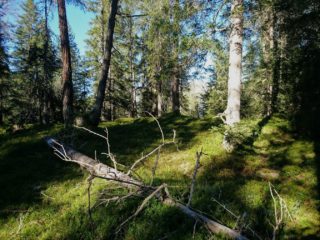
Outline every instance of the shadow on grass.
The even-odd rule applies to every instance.
[[[99,128],[93,129],[95,131],[104,135],[104,128],[108,126],[109,136],[109,141],[111,146],[111,150],[116,156],[118,162],[124,165],[129,166],[143,154],[147,153],[161,143],[161,134],[158,125],[151,117],[147,118],[142,118],[122,123],[121,122],[116,125],[112,123],[102,123]],[[176,130],[177,141],[179,146],[183,149],[192,144],[196,135],[200,132],[206,131],[216,123],[189,117],[172,114],[168,114],[158,119],[163,131],[166,140],[172,140],[173,134],[173,130]],[[105,140],[82,130],[77,130],[79,142],[75,147],[80,151],[92,157],[93,157],[96,151],[97,153],[106,152],[106,144]],[[105,156],[97,155],[100,156],[102,162],[107,161],[106,163],[110,164]]]
[[[246,146],[242,146],[233,153],[224,158],[213,158],[211,162],[201,174],[198,180],[198,188],[195,194],[193,205],[229,226],[233,227],[237,225],[237,218],[229,214],[222,206],[215,202],[213,198],[223,204],[238,216],[246,216],[245,222],[264,239],[272,239],[272,226],[274,222],[273,203],[268,186],[268,182],[272,182],[276,189],[287,201],[295,222],[285,219],[285,225],[281,226],[277,238],[304,239],[319,239],[319,215],[315,209],[319,200],[319,195],[315,194],[319,189],[319,173],[316,185],[313,172],[317,164],[319,170],[319,152],[313,155],[313,150],[319,151],[318,144],[313,145],[311,139],[291,139],[291,129],[282,124],[286,120],[271,119],[265,124],[266,128],[255,138],[244,142]],[[245,234],[251,238],[255,238],[249,229],[244,227]],[[255,147],[256,143],[260,148]]]
[[[49,135],[58,137],[82,152],[93,157],[95,151],[100,152],[106,151],[106,144],[104,140],[78,129],[66,132],[60,127],[53,126],[49,127],[34,126],[30,128],[11,135],[1,135],[0,140],[1,145],[0,150],[0,189],[1,193],[0,204],[0,220],[4,223],[6,218],[12,216],[19,216],[19,213],[34,207],[38,209],[45,208],[43,201],[42,191],[47,189],[51,184],[72,180],[75,184],[79,181],[83,181],[84,175],[78,166],[61,161],[54,156],[52,152],[46,145],[42,138]],[[107,123],[112,150],[117,156],[120,163],[129,165],[144,152],[149,151],[161,141],[161,134],[155,121],[150,118],[143,118],[132,121],[114,123]],[[173,239],[186,239],[182,236],[187,232],[185,228],[186,224],[182,224],[182,227],[178,227],[168,220],[178,221],[183,218],[176,213],[176,209],[164,207],[149,212],[148,222],[144,223],[144,216],[140,221],[129,223],[129,232],[122,233],[131,235],[138,239],[150,239],[153,233],[163,237],[170,233],[167,237]],[[177,129],[178,140],[183,145],[192,143],[193,139],[199,131],[206,131],[212,125],[205,121],[181,116],[167,115],[159,120],[165,134],[166,139],[172,139],[172,129]],[[62,239],[97,239],[97,235],[92,235],[86,209],[80,208],[72,213],[68,211],[58,219],[63,221],[56,226],[53,220],[53,224],[57,229],[53,232],[46,232],[47,235],[53,234],[53,238],[57,237],[56,233],[62,225],[65,230],[61,229]],[[139,203],[135,200],[134,204],[126,203],[118,210],[118,206],[113,208],[102,208],[94,212],[96,220],[99,224],[99,230],[93,233],[102,235],[100,239],[110,239],[120,237],[113,235],[116,226],[133,212]],[[47,206],[48,212],[57,211],[61,208],[51,204]],[[147,225],[154,229],[148,233],[143,233]],[[193,221],[185,220],[189,229],[193,225]],[[103,133],[103,128],[94,129]],[[133,233],[130,229],[136,229]]]
[[[225,154],[217,156],[210,156],[210,161],[200,168],[195,191],[192,206],[206,213],[229,227],[243,226],[243,224],[236,224],[237,220],[226,212],[213,198],[224,204],[238,216],[247,215],[243,221],[264,238],[270,238],[272,230],[269,221],[273,221],[273,208],[268,186],[268,181],[272,182],[282,195],[292,202],[291,207],[298,202],[303,207],[308,198],[315,201],[319,200],[319,196],[314,196],[313,192],[317,191],[312,184],[308,185],[310,181],[310,170],[314,164],[314,157],[310,156],[310,142],[292,140],[289,130],[281,120],[271,119],[259,124],[259,133],[246,140],[244,145],[231,154]],[[97,227],[92,231],[90,227],[90,223],[85,205],[67,214],[60,219],[59,228],[53,227],[52,238],[56,237],[55,232],[60,228],[64,233],[60,239],[193,239],[193,233],[195,228],[194,239],[209,239],[208,231],[200,224],[195,225],[195,221],[181,214],[177,209],[164,206],[153,200],[148,203],[148,207],[133,220],[128,223],[118,235],[114,234],[117,226],[134,213],[142,200],[137,198],[127,201],[100,207],[93,211],[93,218]],[[63,179],[72,179],[76,181],[79,175],[84,179],[77,166],[57,160],[41,140],[42,136],[59,132],[59,130],[53,131],[43,131],[39,129],[22,132],[10,148],[0,146],[6,151],[1,152],[0,173],[4,175],[0,181],[0,187],[4,187],[4,194],[8,195],[0,204],[1,209],[19,204],[19,207],[40,203],[40,192],[42,187]],[[108,126],[112,152],[115,153],[119,162],[128,166],[138,157],[157,146],[160,141],[161,137],[157,124],[150,117],[134,120],[120,121],[116,123],[104,123],[96,130],[103,134],[103,127]],[[176,129],[181,148],[186,149],[195,144],[200,144],[195,139],[200,132],[208,130],[214,124],[212,121],[198,120],[182,116],[167,115],[159,119],[167,139],[172,139],[172,129]],[[106,151],[106,144],[104,140],[78,129],[74,133],[73,137],[77,139],[73,144],[76,149],[90,156],[94,156],[94,151],[101,152]],[[171,186],[179,185],[179,188],[170,188],[171,193],[183,202],[187,202],[190,180],[189,176],[182,173],[156,177],[155,182],[160,184],[163,180]],[[298,225],[286,227],[279,234],[278,238],[308,239],[314,239],[319,236],[316,231],[317,223],[299,221]],[[310,204],[309,208],[294,209],[293,215],[304,214],[314,206]],[[313,145],[316,152],[315,159],[319,158],[319,145]],[[254,239],[248,228],[244,227],[245,234]],[[40,136],[33,139],[24,139],[39,132]],[[319,161],[317,160],[318,172],[318,185],[319,183]],[[22,171],[19,165],[23,165],[26,171]],[[0,142],[6,144],[9,138]],[[305,215],[310,218],[316,215]],[[107,159],[99,158],[108,163]],[[12,181],[8,186],[7,181]],[[170,166],[174,168],[179,166]]]
[[[0,160],[0,216],[4,217],[18,211],[25,209],[33,205],[41,202],[41,192],[46,186],[52,182],[76,178],[81,174],[78,169],[71,166],[61,161],[57,161],[42,139],[43,136],[57,132],[59,129],[36,126],[30,129],[23,130],[18,133],[10,135],[1,135]]]

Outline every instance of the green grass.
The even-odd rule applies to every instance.
[[[201,160],[192,206],[231,227],[236,224],[236,219],[215,202],[213,198],[224,204],[237,215],[247,214],[243,221],[265,239],[273,232],[269,223],[274,221],[272,202],[268,187],[268,181],[272,182],[280,194],[285,200],[295,220],[285,219],[285,224],[279,233],[279,239],[311,239],[320,238],[319,191],[319,143],[301,137],[295,134],[288,121],[275,117],[267,121],[261,121],[256,130],[256,134],[248,137],[245,142],[232,153],[225,152],[221,146],[223,128],[217,120],[207,119],[200,120],[182,116],[167,115],[159,120],[162,126],[167,139],[172,139],[172,130],[176,129],[179,151],[173,146],[169,146],[162,150],[154,184],[167,183],[173,196],[183,202],[187,202],[190,182],[195,162],[195,151],[202,149],[207,154]],[[147,208],[125,226],[119,234],[115,234],[117,226],[135,211],[142,199],[136,198],[114,204],[102,205],[94,209],[92,213],[94,224],[90,222],[88,214],[87,181],[88,175],[77,166],[57,159],[41,138],[48,135],[56,136],[93,158],[96,152],[100,162],[111,164],[100,152],[106,152],[105,141],[80,130],[64,131],[61,124],[48,127],[33,126],[10,135],[0,130],[0,239],[161,239],[207,239],[211,236],[201,224],[197,224],[193,235],[194,221],[181,214],[177,209],[165,206],[154,200],[149,203]],[[103,132],[103,127],[108,127],[112,151],[116,156],[119,163],[129,166],[143,153],[145,154],[160,143],[161,136],[156,124],[151,118],[133,119],[125,118],[114,122],[102,123],[96,131]],[[99,202],[100,192],[121,194],[125,191],[100,179],[94,179],[92,191],[92,202]],[[137,173],[147,184],[151,179],[151,170],[155,157],[153,156],[144,163],[138,166]],[[224,239],[221,235],[213,239]],[[253,238],[247,229],[248,236]],[[260,121],[250,121],[256,123]]]

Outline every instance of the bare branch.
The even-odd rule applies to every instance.
[[[89,129],[84,127],[74,125],[74,127],[79,128],[77,129],[82,129],[90,133],[100,137],[106,140],[107,141],[108,141],[107,137],[104,136]]]
[[[194,189],[194,187],[196,180],[197,173],[200,166],[200,160],[203,153],[201,147],[201,151],[200,152],[196,152],[196,161],[194,170],[191,184],[190,189],[190,193],[187,205],[188,208],[190,205],[192,200]]]
[[[174,144],[174,142],[173,142],[169,141],[171,142],[166,142],[160,145],[154,149],[146,155],[143,156],[134,162],[133,165],[132,165],[127,173],[127,175],[130,175],[133,170],[137,164],[138,164],[149,157],[163,147],[163,146],[171,144]]]
[[[133,18],[137,17],[141,17],[148,16],[148,14],[138,14],[130,15],[132,14],[120,13],[120,12],[116,14],[122,17]]]
[[[101,205],[104,204],[108,205],[110,202],[114,202],[119,203],[117,202],[123,201],[131,197],[135,196],[139,196],[140,195],[136,192],[129,192],[129,193],[123,196],[115,196],[108,198],[100,198],[99,200],[100,202],[96,204],[95,204],[93,208],[96,208]]]
[[[196,229],[196,225],[197,227],[198,220],[196,220],[193,228],[193,233],[192,237],[194,240]]]
[[[176,135],[176,131],[174,129],[173,132],[173,137],[172,141],[166,142],[165,141],[164,134],[161,126],[159,122],[151,113],[147,112],[146,113],[148,114],[157,122],[159,129],[161,133],[162,139],[162,144],[161,144],[146,155],[143,156],[134,162],[130,168],[127,173],[127,175],[130,175],[133,170],[136,166],[138,164],[149,157],[153,154],[158,151],[158,155],[162,147],[169,144],[174,144],[177,146],[175,142]],[[178,146],[177,149],[178,151]],[[158,162],[157,163],[158,165]]]
[[[273,224],[270,222],[269,221],[270,224],[273,228],[273,234],[272,239],[275,240],[276,238],[277,232],[283,223],[284,217],[284,212],[285,210],[287,214],[291,221],[293,219],[289,211],[285,201],[279,194],[276,190],[274,186],[269,182],[269,188],[270,194],[272,198],[274,207],[274,219],[275,217],[274,224]],[[279,211],[277,207],[277,206],[279,205]]]
[[[157,122],[159,129],[161,133],[162,139],[162,140],[163,145],[165,141],[164,137],[164,134],[161,126],[159,122],[151,113],[146,111],[147,114],[149,115]]]
[[[116,171],[117,169],[117,162],[114,156],[111,152],[111,149],[109,139],[109,135],[108,128],[106,127],[104,132],[106,133],[106,136],[100,134],[84,127],[80,127],[75,125],[76,128],[82,129],[90,133],[100,137],[102,138],[106,141],[107,145],[107,153],[101,153],[104,154],[111,159],[110,160],[113,162],[114,168]]]
[[[91,192],[92,180],[95,178],[91,175],[87,178],[88,186],[87,190],[88,198],[88,212],[90,220],[92,225],[94,224],[93,221],[91,209]]]
[[[160,158],[160,154],[161,148],[160,149],[159,147],[158,152],[156,156],[154,164],[152,168],[152,175],[151,179],[150,186],[152,186],[154,178],[158,164]]]
[[[120,225],[118,228],[117,233],[121,230],[123,226],[133,218],[137,216],[143,209],[150,199],[151,199],[157,194],[164,188],[166,187],[166,184],[162,184],[154,191],[148,196],[146,197],[134,214],[132,215],[128,218],[122,223]]]
[[[226,119],[225,118],[226,114],[224,113],[220,113],[213,117],[214,118],[219,118],[224,122],[222,123],[226,124]]]
[[[214,198],[212,198],[213,201],[217,203],[231,215],[237,219],[241,216],[238,216],[235,214],[224,205]]]

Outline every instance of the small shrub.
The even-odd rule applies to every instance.
[[[244,120],[232,127],[228,126],[225,126],[224,137],[224,145],[227,151],[231,151],[235,148],[239,146],[244,143],[247,143],[251,141],[257,136],[258,136],[259,130],[258,121],[254,120]]]

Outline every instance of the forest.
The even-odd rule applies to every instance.
[[[260,240],[293,239],[320,239],[320,0],[48,0],[0,0],[0,239],[95,239],[157,240],[168,239],[256,239]],[[86,30],[85,36],[79,32],[81,28]]]

